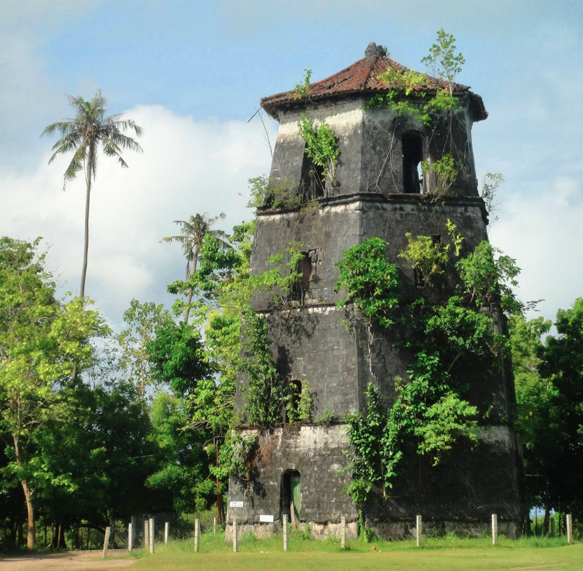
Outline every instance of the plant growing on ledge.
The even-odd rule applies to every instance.
[[[431,47],[428,55],[421,60],[430,70],[434,76],[442,80],[445,84],[445,89],[436,89],[432,97],[427,97],[427,90],[431,89],[429,77],[424,73],[419,73],[412,70],[402,71],[390,68],[377,78],[392,88],[385,94],[377,94],[365,104],[365,108],[391,107],[398,117],[408,116],[428,127],[432,125],[432,116],[444,112],[451,112],[458,108],[458,103],[453,94],[453,87],[456,76],[461,72],[465,59],[461,53],[456,54],[455,38],[441,29],[438,32],[437,40]]]
[[[447,230],[452,242],[443,245],[432,237],[420,235],[415,237],[410,233],[405,234],[408,242],[407,249],[400,253],[399,257],[408,261],[411,268],[416,272],[417,276],[418,285],[430,285],[435,277],[443,273],[446,265],[450,259],[450,251],[453,245],[455,257],[460,255],[463,237],[457,233],[456,225],[449,219],[447,221]]]
[[[449,196],[451,187],[456,180],[461,168],[463,168],[463,164],[460,160],[456,160],[451,153],[445,153],[440,159],[433,161],[422,161],[421,166],[424,177],[433,175],[434,179],[433,192],[436,196]]]
[[[304,381],[300,383],[292,383],[287,385],[286,406],[287,420],[291,423],[305,422],[310,421],[313,405],[313,401],[308,382]]]
[[[377,94],[368,100],[364,105],[364,109],[390,107],[397,117],[409,117],[427,126],[431,125],[431,116],[428,108],[424,101],[427,92],[420,90],[427,85],[427,78],[426,74],[416,72],[412,70],[401,72],[390,68],[385,72],[379,75],[378,79],[394,87],[384,94]],[[408,98],[404,100],[403,95]]]
[[[397,266],[389,262],[386,251],[388,243],[379,238],[369,238],[360,244],[345,251],[343,257],[337,264],[340,274],[340,279],[336,282],[334,290],[337,294],[344,287],[347,291],[347,300],[353,301],[364,313],[369,319],[369,323],[374,320],[384,327],[389,327],[395,323],[392,317],[393,311],[399,303],[400,297],[398,293],[400,286]],[[337,305],[341,307],[345,305],[346,300],[340,300]]]
[[[293,91],[294,98],[302,99],[310,95],[311,87],[310,81],[312,73],[312,70],[306,66],[304,78],[302,83],[297,84]]]
[[[305,150],[306,156],[318,167],[322,168],[322,178],[325,180],[329,175],[332,180],[334,177],[334,170],[339,161],[339,151],[337,138],[332,128],[325,121],[316,128],[314,119],[308,118],[304,112],[301,118],[298,122],[298,127],[299,133],[306,145]]]
[[[279,180],[263,175],[248,179],[250,190],[249,200],[247,204],[248,208],[264,208],[272,210],[285,209],[294,209],[302,206],[302,196],[296,192],[293,182],[287,178]]]
[[[429,54],[420,60],[432,71],[433,75],[438,77],[447,83],[450,95],[453,93],[453,86],[455,78],[461,72],[462,67],[465,63],[465,59],[461,53],[456,53],[455,37],[440,28],[437,34],[437,41],[430,47]]]
[[[496,197],[499,186],[504,182],[504,177],[502,173],[498,173],[486,172],[483,180],[482,189],[480,195],[484,201],[487,211],[491,218],[492,222],[498,221],[498,216],[494,213],[498,207],[498,203]]]

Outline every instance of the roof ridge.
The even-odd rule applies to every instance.
[[[379,59],[383,59],[388,58],[386,55],[384,57],[382,56],[377,55],[367,58],[363,58],[366,60],[370,60],[370,64],[368,73],[366,78],[363,82],[361,89],[366,89],[366,86],[369,80],[374,78],[371,77],[374,69]]]
[[[377,51],[355,62],[336,73],[311,84],[309,94],[302,96],[293,90],[278,93],[261,99],[259,104],[269,114],[276,117],[278,109],[282,107],[303,105],[322,100],[340,98],[363,94],[385,93],[392,89],[398,89],[398,86],[388,84],[379,79],[380,75],[389,69],[402,73],[412,72],[419,73],[390,58],[385,52],[381,53]],[[470,91],[469,86],[453,82],[453,92],[461,95],[467,93],[476,102],[476,116],[486,117],[487,115],[480,97]],[[440,78],[434,77],[425,73],[426,81],[414,91],[431,93],[447,87],[447,82]]]

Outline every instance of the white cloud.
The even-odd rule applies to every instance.
[[[580,263],[583,240],[583,214],[582,185],[579,178],[556,176],[546,188],[530,193],[512,194],[503,203],[504,214],[491,230],[491,241],[515,259],[521,270],[519,296],[523,301],[543,299],[539,307],[540,312],[546,319],[554,319],[557,309],[571,307],[576,298],[583,296],[583,267]]]
[[[139,106],[126,113],[145,129],[140,141],[144,154],[125,154],[130,169],[121,169],[115,161],[101,157],[92,193],[90,235],[90,247],[87,292],[112,321],[118,324],[132,296],[144,301],[170,299],[165,296],[166,284],[183,277],[184,265],[180,248],[176,245],[160,244],[161,237],[179,232],[172,221],[186,219],[192,214],[205,212],[212,216],[224,211],[228,217],[220,225],[226,230],[251,215],[245,208],[246,199],[238,194],[247,192],[247,178],[268,172],[270,157],[263,138],[263,129],[258,121],[247,123],[240,121],[221,122],[216,120],[196,122],[190,117],[178,116],[160,106]],[[30,173],[24,175],[6,168],[0,171],[3,207],[0,213],[0,224],[5,234],[25,240],[41,235],[50,246],[49,263],[61,277],[65,290],[78,291],[83,242],[83,220],[85,189],[82,174],[62,192],[62,176],[68,161],[64,156],[48,166],[48,151]]]

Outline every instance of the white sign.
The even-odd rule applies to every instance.
[[[244,502],[242,501],[230,501],[230,504],[229,504],[231,508],[241,508],[244,506]]]
[[[274,516],[272,515],[265,515],[261,514],[260,517],[260,522],[273,523],[274,521]]]

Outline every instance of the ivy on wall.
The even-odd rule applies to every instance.
[[[369,318],[369,328],[374,321],[384,328],[399,328],[402,349],[410,351],[412,356],[406,378],[395,378],[396,398],[392,403],[384,402],[376,387],[371,385],[367,388],[365,410],[348,418],[348,437],[353,451],[347,451],[354,479],[346,491],[360,508],[373,490],[386,498],[402,470],[405,446],[411,447],[437,466],[460,439],[475,445],[480,417],[479,410],[466,399],[469,383],[463,372],[469,368],[497,367],[507,348],[508,338],[496,332],[495,316],[490,312],[491,304],[499,305],[507,313],[521,312],[524,308],[513,295],[511,287],[519,270],[512,259],[502,255],[495,257],[495,250],[485,241],[472,252],[461,258],[462,238],[452,223],[448,221],[449,244],[439,245],[426,236],[408,237],[408,248],[399,255],[424,273],[428,286],[434,275],[447,269],[455,275],[458,285],[455,292],[441,304],[431,305],[425,297],[426,288],[418,288],[419,298],[406,303],[398,294],[401,288],[396,265],[387,260],[387,243],[375,237],[347,251],[338,265],[341,276],[336,290],[344,288],[348,295],[341,304],[351,301]],[[393,313],[398,304],[402,320],[396,320]]]
[[[384,327],[389,327],[393,325],[393,311],[399,303],[400,297],[399,293],[400,287],[397,264],[389,262],[386,252],[388,245],[385,241],[379,238],[369,238],[363,242],[345,251],[343,257],[337,264],[340,275],[334,290],[337,294],[340,290],[346,290],[347,298],[338,302],[338,306],[343,307],[347,300],[355,303],[371,321],[374,320]]]

